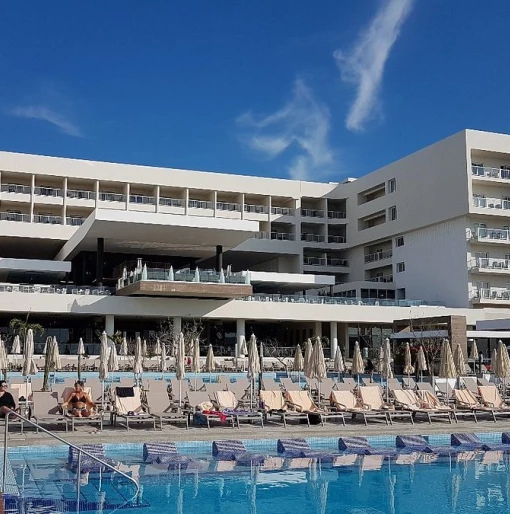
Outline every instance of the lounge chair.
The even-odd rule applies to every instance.
[[[116,387],[115,390],[114,407],[113,416],[114,424],[116,424],[118,418],[125,420],[125,426],[128,431],[130,428],[130,422],[152,422],[153,424],[154,430],[156,430],[156,417],[144,411],[141,399],[141,392],[139,387]]]
[[[502,398],[496,386],[493,385],[489,386],[479,386],[479,391],[481,399],[482,404],[487,407],[492,408],[495,416],[499,415],[503,416],[506,415],[510,415],[510,405],[505,402]]]
[[[347,385],[350,389],[351,391],[358,387],[358,384],[354,378],[344,377],[342,383]],[[337,383],[337,387],[338,389],[338,385]]]
[[[449,412],[453,416],[454,420],[458,423],[458,418],[464,416],[474,416],[475,422],[477,421],[475,412],[468,410],[460,410],[455,408],[440,401],[436,394],[428,390],[419,390],[415,393],[421,400],[437,410]]]
[[[477,380],[475,377],[463,377],[462,379],[463,385],[464,383],[465,388],[472,392],[475,396],[479,394]]]
[[[488,386],[493,385],[495,384],[491,384],[486,378],[482,377],[477,379],[478,380],[478,384],[482,386]]]
[[[198,391],[205,390],[205,384],[202,378],[196,377],[194,377],[190,379],[190,385],[193,391]]]
[[[396,451],[392,449],[373,447],[365,437],[341,437],[338,441],[338,448],[340,452],[353,453],[359,455],[383,455],[391,456],[396,455]]]
[[[194,461],[189,457],[179,454],[175,442],[165,442],[161,443],[144,443],[143,448],[143,459],[146,464],[168,464],[168,469],[185,469]]]
[[[211,400],[212,401],[214,401],[216,391],[222,391],[226,390],[226,384],[222,383],[208,383],[206,384],[205,385],[205,389]]]
[[[281,384],[283,387],[285,391],[300,391],[303,389],[302,388],[299,383],[291,381],[293,380],[289,378],[282,378],[281,380]]]
[[[32,392],[32,399],[33,403],[32,408],[32,416],[38,425],[48,424],[57,425],[65,424],[66,431],[68,431],[69,418],[62,413],[58,403],[58,399],[56,397],[56,393],[46,392],[37,392]],[[37,432],[40,430],[36,427]],[[22,432],[23,430],[23,422],[22,424]]]
[[[319,416],[321,424],[324,426],[327,419],[341,419],[344,426],[345,426],[345,420],[343,412],[337,411],[329,411],[318,408],[311,397],[309,391],[286,391],[286,401],[290,404],[297,410],[303,412],[307,412],[309,416],[314,414]]]
[[[477,398],[471,392],[466,389],[462,390],[455,390],[455,399],[458,410],[467,410],[475,413],[475,421],[476,419],[476,413],[480,412],[490,414],[493,418],[494,422],[496,422],[496,418],[493,407],[488,407],[479,402]]]
[[[359,390],[362,402],[371,410],[379,412],[386,412],[391,424],[394,418],[399,417],[408,417],[413,425],[414,423],[413,417],[411,411],[401,410],[396,410],[394,406],[383,401],[380,388],[376,386],[369,387],[361,387]]]
[[[172,377],[171,382],[171,390],[172,398],[176,401],[181,400],[181,403],[184,403],[184,401],[188,395],[189,391],[189,382],[186,380],[182,380],[180,381]]]
[[[185,423],[186,429],[189,427],[188,415],[173,411],[174,405],[169,399],[167,392],[162,392],[152,389],[147,391],[146,392],[146,400],[150,415],[154,416],[155,418],[159,420],[161,431],[163,428],[163,422],[173,423],[178,422]]]
[[[470,433],[452,433],[451,436],[451,442],[452,446],[457,447],[461,450],[478,450],[491,451],[508,450],[509,446],[506,442],[498,443],[485,443],[480,440],[476,434]]]
[[[324,462],[333,462],[337,454],[328,451],[312,450],[305,438],[294,438],[292,439],[279,439],[277,443],[277,448],[278,454],[288,458],[314,458]]]
[[[240,404],[250,404],[250,394],[255,398],[256,394],[255,390],[251,393],[250,392],[249,385],[247,389],[244,384],[235,382],[233,383],[227,383],[228,391],[232,392],[236,397]]]
[[[105,449],[103,444],[83,444],[78,447],[103,462],[99,462],[99,461],[82,452],[80,457],[77,448],[69,447],[67,467],[75,472],[78,472],[78,462],[80,472],[84,473],[93,472],[109,472],[113,471],[102,463],[105,463],[115,467],[118,464],[106,457]]]
[[[458,449],[451,446],[431,446],[427,440],[422,435],[414,435],[410,436],[396,436],[396,447],[404,451],[415,452],[415,451],[429,453],[435,453],[441,455],[450,455],[458,452]]]
[[[436,387],[439,393],[445,400],[446,401],[450,401],[453,397],[454,399],[454,392],[456,389],[448,382],[443,382],[437,383],[436,381]]]
[[[405,388],[414,390],[417,386],[416,382],[415,381],[412,377],[403,377],[402,379],[402,383]]]
[[[386,424],[388,424],[388,417],[386,411],[382,412],[374,411],[367,406],[362,404],[351,391],[331,391],[330,398],[331,406],[341,411],[353,414],[354,419],[356,415],[360,414],[363,418],[365,425],[367,425],[367,418],[380,418],[385,420]]]
[[[68,417],[71,423],[71,430],[74,431],[77,424],[86,425],[97,424],[101,432],[103,429],[103,410],[100,405],[98,409],[96,403],[96,408],[88,417],[77,417],[72,415],[67,409],[64,413],[67,418]],[[59,395],[60,389],[59,387],[55,392],[58,396],[59,405],[67,401],[70,395],[75,389],[72,387],[67,386]],[[92,398],[91,387],[84,387],[84,391]]]
[[[147,390],[160,393],[166,393],[168,396],[168,383],[164,380],[163,380],[150,379],[146,381],[146,390]]]
[[[419,414],[423,414],[427,416],[430,425],[432,421],[432,417],[446,417],[451,424],[452,422],[450,410],[441,409],[437,409],[419,398],[414,391],[399,389],[392,390],[392,394],[395,400],[395,405],[412,412],[414,419]]]
[[[269,391],[275,391],[279,389],[280,388],[280,384],[275,381],[275,379],[271,378],[262,378],[262,386],[264,390]]]
[[[285,428],[287,427],[287,419],[299,419],[297,420],[305,419],[308,426],[310,425],[308,413],[290,410],[281,390],[272,391],[264,390],[260,391],[260,401],[263,405],[265,412],[271,416],[274,415],[280,416]]]
[[[263,413],[258,411],[246,410],[242,409],[234,393],[230,391],[215,391],[215,400],[220,410],[226,414],[235,418],[238,428],[240,428],[240,421],[259,421],[263,428]]]
[[[435,390],[432,385],[428,382],[417,382],[416,385],[418,391],[427,391],[435,395],[436,394]]]
[[[403,384],[397,379],[395,378],[389,378],[387,381],[387,387],[391,390],[395,390],[402,389]]]
[[[212,445],[212,455],[216,460],[227,461],[234,461],[240,465],[245,465],[249,466],[253,464],[263,464],[266,459],[265,456],[248,452],[241,440],[223,440],[221,441],[214,441]]]
[[[189,392],[188,395],[187,406],[191,409],[192,413],[199,413],[204,419],[208,429],[210,429],[210,420],[220,421],[222,423],[231,423],[233,428],[235,427],[235,418],[219,411],[216,408],[213,404],[207,392]]]

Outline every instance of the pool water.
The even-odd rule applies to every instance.
[[[109,444],[108,457],[121,463],[120,469],[138,479],[141,486],[141,493],[135,501],[130,501],[134,488],[125,479],[105,473],[84,473],[81,480],[79,512],[128,512],[134,514],[172,513],[229,514],[337,514],[344,513],[355,514],[486,513],[497,514],[510,512],[510,456],[501,452],[466,452],[450,458],[423,454],[409,454],[390,459],[378,456],[364,456],[342,455],[335,463],[326,465],[313,459],[282,459],[273,454],[264,467],[236,467],[233,473],[230,463],[211,461],[210,454],[191,452],[190,456],[200,465],[195,469],[167,471],[166,466],[144,464],[141,457],[141,445],[134,445],[131,450],[116,451]],[[14,480],[25,501],[16,503],[7,493],[6,512],[30,512],[39,513],[78,512],[75,475],[66,468],[67,452],[65,446],[38,450],[13,448],[9,460],[11,490]]]

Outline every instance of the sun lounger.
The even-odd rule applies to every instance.
[[[155,418],[159,420],[161,431],[163,428],[163,422],[173,423],[178,422],[184,423],[188,430],[188,415],[173,411],[175,405],[169,399],[167,392],[162,392],[152,389],[147,391],[146,392],[146,400],[150,415],[154,416]]]
[[[432,385],[428,382],[417,382],[416,385],[418,391],[427,391],[431,393],[436,394],[434,389]]]
[[[394,418],[399,417],[408,417],[413,425],[414,423],[411,411],[400,410],[398,411],[391,405],[383,401],[380,388],[376,386],[369,387],[363,387],[359,388],[361,399],[364,405],[373,411],[386,412],[391,424]]]
[[[277,448],[278,454],[282,455],[287,458],[314,458],[324,462],[333,462],[335,458],[338,454],[326,451],[322,451],[311,449],[305,438],[296,438],[292,439],[279,439],[277,443]]]
[[[223,440],[221,441],[214,441],[212,445],[212,455],[216,460],[227,461],[235,461],[237,464],[242,465],[263,464],[266,459],[263,455],[252,453],[247,451],[241,440]]]
[[[415,381],[412,377],[403,377],[402,379],[402,383],[405,388],[414,390],[417,386],[416,382]]]
[[[451,446],[431,446],[427,440],[422,435],[415,435],[411,436],[396,436],[396,447],[400,450],[413,452],[417,451],[419,452],[434,453],[442,455],[449,455],[458,452],[458,449]]]
[[[68,428],[69,418],[62,414],[56,397],[56,393],[46,392],[32,392],[32,402],[33,400],[32,411],[32,416],[38,425],[49,424],[61,425],[64,424],[67,432]],[[20,428],[23,432],[23,421]],[[37,433],[39,430],[37,426]]]
[[[281,378],[281,383],[285,391],[301,391],[302,387],[297,382],[293,382],[290,378]]]
[[[168,469],[185,469],[194,461],[189,457],[185,456],[178,453],[176,446],[174,442],[165,442],[161,443],[144,443],[143,448],[143,459],[146,464],[168,464]]]
[[[466,389],[470,391],[475,395],[479,395],[478,388],[477,379],[474,377],[464,377],[463,376],[462,381]]]
[[[496,422],[496,417],[494,413],[494,408],[485,406],[479,402],[475,396],[469,391],[467,389],[463,390],[455,390],[455,397],[456,405],[459,410],[469,410],[475,413],[475,421],[476,419],[476,413],[480,412],[490,414],[493,418],[494,422]]]
[[[396,450],[384,448],[373,447],[365,437],[341,437],[338,441],[338,448],[340,452],[353,453],[359,455],[386,455],[391,456],[397,454]]]
[[[213,404],[207,392],[188,392],[187,406],[192,410],[190,411],[198,415],[204,420],[209,430],[211,420],[215,421],[219,421],[222,423],[231,423],[234,429],[236,421],[234,416],[230,416],[217,410],[217,409]]]
[[[501,416],[507,415],[506,416],[510,415],[510,405],[503,401],[499,392],[495,385],[490,386],[479,386],[479,391],[482,403],[485,406],[493,409],[494,416],[502,415]]]
[[[394,378],[389,378],[387,381],[387,387],[391,390],[395,390],[402,389],[402,384],[398,379]]]
[[[475,412],[470,410],[461,410],[457,409],[450,405],[447,405],[440,401],[436,395],[428,390],[419,390],[415,393],[421,400],[437,410],[449,412],[455,421],[458,423],[458,418],[465,416],[474,416],[475,422],[477,421]]]
[[[493,385],[495,384],[491,384],[486,378],[482,377],[481,377],[476,380],[478,380],[478,384],[482,386],[488,386]]]
[[[505,443],[484,443],[480,440],[476,434],[470,433],[452,433],[451,436],[451,445],[463,450],[475,450],[479,449],[487,451],[495,451],[508,449],[508,445]]]
[[[68,456],[68,468],[77,473],[79,464],[80,468],[80,472],[84,473],[91,472],[111,472],[112,470],[100,462],[82,452],[80,457],[77,448],[69,447]],[[116,463],[106,457],[105,449],[103,444],[83,444],[78,447],[107,464],[116,467]]]
[[[238,428],[240,428],[240,421],[259,421],[263,428],[263,413],[258,411],[246,410],[241,408],[237,399],[233,392],[229,391],[215,391],[215,401],[221,411],[230,416],[233,416],[237,424]]]
[[[250,392],[250,387],[246,388],[243,383],[237,383],[227,383],[228,391],[232,392],[236,396],[237,400],[241,403],[250,404],[250,394],[252,394],[254,400],[256,396],[256,391]]]
[[[279,389],[280,388],[280,384],[275,381],[275,379],[271,378],[262,378],[262,388],[267,391],[275,391]]]
[[[307,412],[309,416],[314,414],[319,416],[321,424],[324,426],[326,420],[331,419],[341,419],[344,426],[345,426],[345,420],[343,412],[335,411],[327,411],[318,408],[311,398],[309,391],[286,391],[286,401],[290,404],[297,410],[303,412]]]
[[[118,418],[125,420],[125,426],[128,431],[130,428],[130,422],[152,422],[155,430],[156,430],[156,417],[144,411],[141,399],[141,395],[140,388],[136,387],[128,388],[115,387],[114,410],[114,424],[116,424]],[[122,396],[118,394],[127,389],[131,389],[130,395]]]
[[[367,406],[358,401],[355,395],[350,391],[331,391],[330,399],[331,406],[344,412],[351,413],[354,419],[359,413],[363,418],[365,425],[367,425],[367,418],[377,418],[384,419],[387,425],[388,423],[388,417],[386,411],[381,412],[372,410]]]
[[[412,412],[414,418],[419,414],[423,414],[427,416],[430,425],[432,421],[432,417],[446,417],[450,423],[452,422],[451,418],[451,414],[449,410],[441,409],[437,409],[419,398],[414,391],[400,389],[392,390],[392,394],[395,399],[395,405]]]
[[[283,422],[286,429],[287,425],[287,419],[291,419],[306,420],[308,426],[310,425],[308,413],[290,410],[281,390],[272,391],[264,390],[260,391],[260,401],[266,413],[271,416],[274,415],[279,416]]]
[[[350,389],[351,391],[358,387],[358,384],[354,378],[344,377],[342,383],[347,385]],[[338,384],[337,387],[338,389]]]

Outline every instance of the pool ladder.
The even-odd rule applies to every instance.
[[[26,423],[31,425],[71,448],[75,449],[78,454],[78,458],[76,478],[77,484],[77,511],[79,514],[80,504],[81,470],[81,458],[82,454],[95,461],[101,465],[120,475],[132,483],[136,489],[135,493],[125,504],[129,503],[139,496],[140,488],[138,481],[106,462],[83,449],[65,440],[59,436],[27,418],[13,412],[8,412],[5,416],[4,451],[3,459],[2,482],[2,495],[6,489],[7,467],[9,417],[12,415]]]

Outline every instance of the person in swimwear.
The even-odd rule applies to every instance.
[[[83,381],[77,381],[74,385],[75,389],[70,394],[66,401],[62,405],[62,409],[70,408],[70,413],[76,417],[88,417],[92,415],[96,406],[94,402],[90,398],[89,394],[84,391],[84,385]]]

